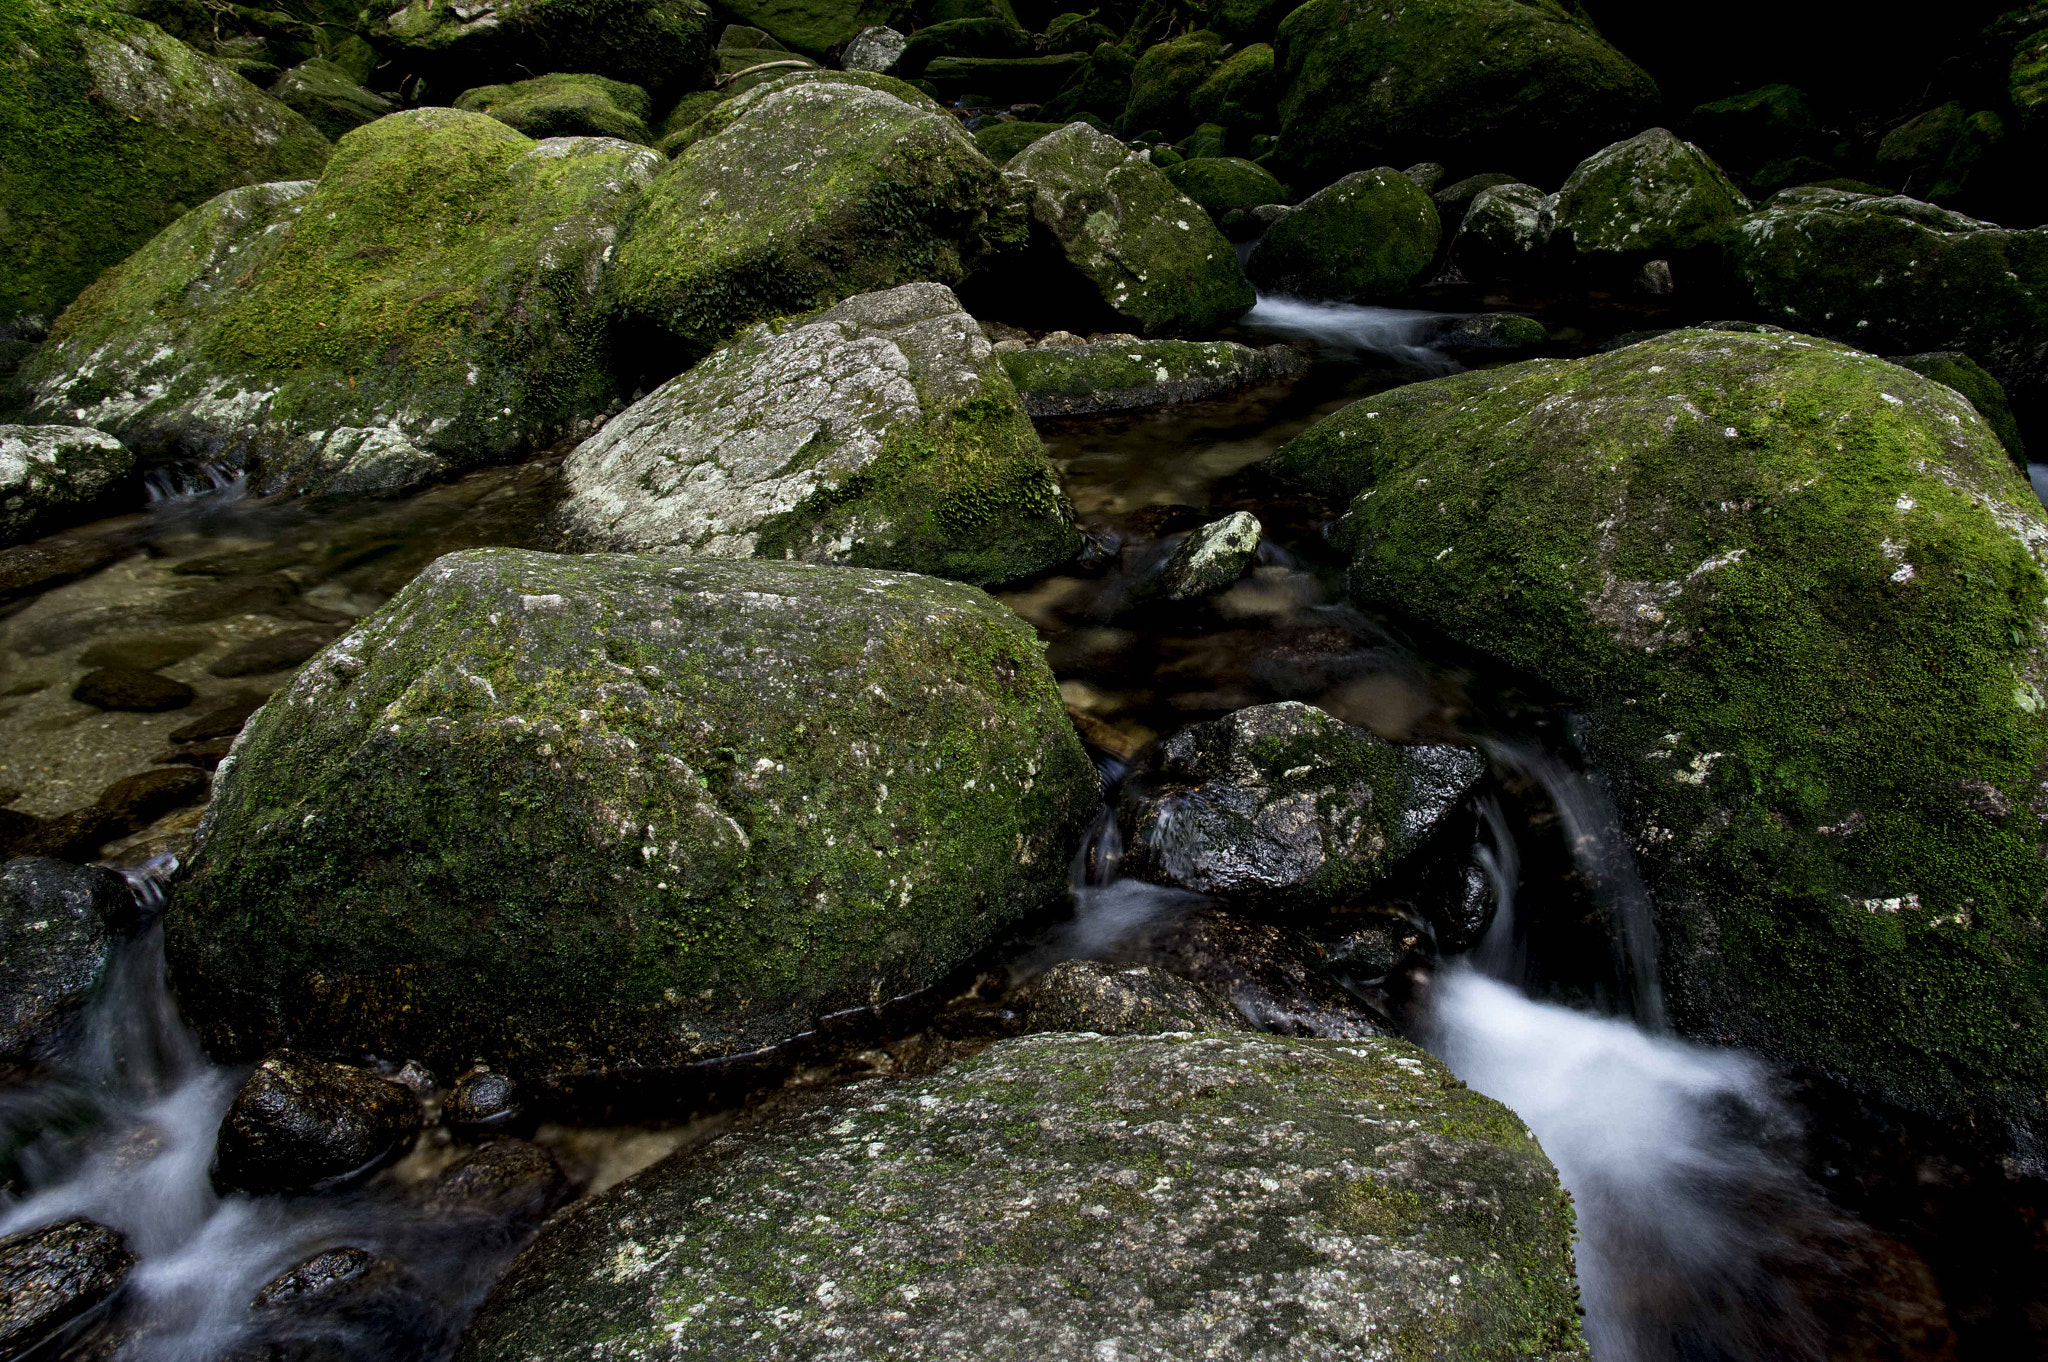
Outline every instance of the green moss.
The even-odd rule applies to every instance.
[[[236,185],[317,174],[330,146],[308,121],[159,29],[89,0],[0,0],[0,257],[0,331],[40,332],[101,270],[118,263],[183,212]]]
[[[1240,140],[1275,128],[1278,87],[1272,46],[1259,42],[1234,53],[1188,96],[1189,110],[1193,117],[1205,123],[1215,123],[1230,129],[1233,137]]]
[[[1692,145],[1658,127],[1599,151],[1575,168],[1556,198],[1554,239],[1584,261],[1628,269],[1647,257],[1675,258],[1717,249],[1752,206],[1717,165]]]
[[[2030,800],[2048,751],[2048,718],[2038,697],[2048,679],[2048,583],[2038,559],[2048,540],[2037,498],[1958,394],[1863,354],[1800,337],[1684,331],[1589,360],[1534,363],[1420,384],[1360,402],[1282,448],[1278,465],[1352,508],[1336,538],[1353,556],[1352,588],[1556,687],[1588,715],[1588,751],[1617,782],[1629,828],[1652,876],[1674,1013],[1685,1028],[1815,1066],[1894,1100],[1948,1113],[1974,1109],[2033,1123],[2048,1072],[2047,962],[2039,913],[2048,873]]]
[[[819,59],[825,58],[870,26],[900,26],[909,6],[896,0],[726,0],[722,7],[741,22],[765,31],[791,49]]]
[[[1203,157],[1167,169],[1167,177],[1176,188],[1216,218],[1230,211],[1289,201],[1286,188],[1262,166],[1239,158]]]
[[[1129,101],[1114,122],[1118,131],[1126,135],[1156,127],[1173,137],[1187,132],[1194,124],[1189,98],[1217,70],[1222,58],[1222,41],[1215,33],[1199,30],[1150,47],[1139,57],[1131,73]]]
[[[285,72],[270,90],[272,96],[301,114],[327,137],[338,138],[357,127],[393,112],[396,106],[382,96],[364,89],[350,72],[333,62],[315,57]]]
[[[1105,41],[1096,46],[1086,61],[1070,75],[1065,85],[1041,109],[1040,116],[1049,121],[1066,123],[1085,113],[1107,120],[1118,119],[1128,102],[1135,57],[1118,44]]]
[[[502,0],[485,23],[461,0],[410,0],[378,25],[378,35],[412,69],[449,93],[484,85],[517,80],[548,72],[589,72],[641,86],[661,100],[708,83],[715,20],[700,0]]]
[[[1013,120],[989,124],[975,131],[974,140],[979,148],[994,164],[1001,165],[1007,163],[1013,156],[1039,138],[1058,129],[1063,125]]]
[[[480,87],[465,92],[453,102],[458,109],[486,114],[535,139],[560,136],[605,136],[642,144],[651,141],[646,121],[652,116],[648,93],[638,86],[593,75],[555,73],[512,84]]]
[[[1939,351],[1925,354],[1888,357],[1890,361],[1952,388],[1965,396],[1997,437],[2017,467],[2024,472],[2027,465],[2024,441],[2001,384],[1967,355],[1953,351]]]
[[[1386,168],[1354,173],[1310,197],[1266,233],[1245,264],[1246,272],[1262,289],[1313,298],[1360,300],[1397,294],[1419,281],[1434,260],[1441,232],[1436,206],[1430,196],[1402,173]]]

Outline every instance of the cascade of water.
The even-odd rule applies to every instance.
[[[1449,314],[1342,303],[1312,302],[1293,298],[1261,295],[1252,309],[1239,318],[1239,325],[1286,340],[1307,340],[1340,353],[1376,355],[1435,377],[1460,371],[1461,365],[1428,343],[1452,318]]]

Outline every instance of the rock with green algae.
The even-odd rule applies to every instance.
[[[1223,125],[1242,139],[1272,128],[1278,94],[1273,48],[1268,44],[1256,43],[1231,54],[1188,97],[1189,112],[1196,120]]]
[[[427,77],[444,98],[462,90],[526,78],[550,71],[589,72],[642,86],[659,100],[708,84],[716,20],[699,0],[445,0],[410,0],[379,22],[377,36],[411,70]]]
[[[774,80],[712,109],[654,183],[618,250],[611,274],[610,308],[644,349],[669,361],[669,372],[701,356],[752,322],[831,305],[845,298],[915,280],[958,284],[978,260],[991,235],[1022,231],[1004,197],[1001,174],[952,117],[924,95],[897,96],[902,82],[873,74],[813,72]]]
[[[1165,175],[1175,188],[1216,217],[1234,210],[1243,210],[1266,204],[1287,203],[1289,197],[1286,187],[1261,165],[1244,159],[1218,156],[1196,158],[1168,168]]]
[[[1999,382],[1967,355],[1957,351],[1939,351],[1913,355],[1887,356],[1889,361],[1951,387],[1965,396],[1992,430],[2018,467],[2024,470],[2027,465],[2024,441],[2003,389]]]
[[[479,1054],[516,1079],[555,1070],[678,1064],[781,1042],[823,1016],[935,985],[1015,921],[1064,902],[1067,858],[1100,795],[1031,628],[977,589],[930,577],[803,564],[625,555],[564,556],[498,549],[446,555],[305,668],[248,723],[220,774],[166,944],[183,1006],[217,1055],[247,1056],[284,1043],[335,1053],[404,1053],[451,1073]]]
[[[1429,194],[1400,172],[1384,167],[1353,173],[1309,197],[1266,232],[1245,263],[1246,274],[1264,291],[1310,298],[1354,301],[1396,295],[1420,281],[1435,259],[1441,231],[1436,207]]]
[[[710,1359],[746,1353],[768,1334],[784,1356],[939,1358],[1476,1358],[1583,1359],[1572,1249],[1574,1210],[1546,1156],[1513,1112],[1468,1089],[1423,1050],[1391,1038],[1328,1041],[1245,1035],[1121,1036],[1052,1033],[1006,1040],[927,1079],[842,1088],[803,1110],[663,1163],[561,1215],[500,1281],[465,1340],[460,1362],[560,1362],[589,1356],[593,1337],[616,1358]]]
[[[648,93],[639,86],[588,74],[553,73],[506,85],[484,86],[464,92],[454,103],[454,108],[486,114],[535,139],[569,136],[607,137],[645,145],[650,139],[647,121],[652,115]]]
[[[310,122],[216,62],[148,24],[89,0],[8,0],[0,9],[0,260],[0,337],[38,336],[103,269],[117,264],[190,208],[238,185],[318,174],[331,145]]]
[[[1360,401],[1282,447],[1276,465],[1349,509],[1332,538],[1352,557],[1351,589],[1555,688],[1585,716],[1585,752],[1615,785],[1625,825],[1654,893],[1672,1015],[1683,1031],[1760,1049],[1913,1108],[2047,1129],[2041,1096],[2048,1083],[2048,954],[2039,920],[2048,877],[2038,791],[2048,765],[2048,518],[1968,400],[1945,386],[1841,345],[1787,333],[1678,331],[1592,358],[1528,363],[1422,383]]]
[[[943,284],[917,283],[852,298],[814,316],[757,326],[629,408],[571,454],[561,472],[568,494],[557,515],[576,548],[724,557],[761,556],[925,572],[986,585],[1018,580],[1071,559],[1080,546],[1069,508],[1028,416],[976,323]]]
[[[722,0],[721,9],[745,24],[761,29],[794,51],[822,59],[835,52],[870,27],[899,24],[909,13],[909,6],[899,0]]]
[[[1540,269],[1545,260],[1555,211],[1555,200],[1533,185],[1512,182],[1484,187],[1471,199],[1449,249],[1453,266],[1468,280],[1480,283],[1525,280]]]
[[[1080,122],[1038,140],[1011,160],[1004,173],[1029,203],[1031,217],[1109,308],[1148,334],[1182,334],[1218,328],[1249,308],[1256,299],[1233,251],[1204,210],[1173,187],[1162,171],[1112,137]]]
[[[1060,124],[1012,120],[988,124],[976,130],[973,135],[978,148],[995,164],[1004,165],[1019,152],[1043,136],[1059,130]]]
[[[1289,345],[1274,345],[1256,349],[1236,342],[1145,339],[1125,336],[1067,345],[1050,344],[1001,351],[997,356],[1033,417],[1070,416],[1150,408],[1218,398],[1247,388],[1296,377],[1309,367],[1305,354]]]
[[[1716,163],[1695,147],[1662,128],[1653,128],[1596,152],[1576,168],[1556,196],[1551,241],[1586,267],[1635,270],[1648,258],[1676,259],[1717,250],[1753,206]]]
[[[1309,0],[1281,21],[1274,45],[1281,90],[1279,114],[1283,152],[1302,184],[1325,183],[1355,168],[1429,160],[1452,166],[1494,165],[1537,179],[1568,167],[1592,150],[1645,126],[1658,106],[1660,93],[1649,75],[1599,37],[1577,12],[1557,0],[1413,0],[1391,9],[1361,0]]]
[[[322,179],[236,189],[191,212],[101,279],[66,312],[23,376],[39,421],[91,424],[118,435],[141,455],[165,451],[256,467],[258,487],[351,494],[396,489],[525,453],[564,435],[617,400],[597,299],[619,224],[661,162],[652,151],[607,139],[530,140],[494,118],[447,109],[422,109],[389,116],[345,136]]]
[[[1741,223],[1728,248],[1736,281],[1755,315],[1798,330],[1824,334],[1879,353],[1963,350],[1984,367],[2023,405],[2048,398],[2048,228],[2009,229],[1902,196],[1878,196],[1822,186],[1806,186],[1779,192]]]
[[[1189,130],[1196,120],[1190,107],[1190,96],[1213,75],[1222,61],[1223,43],[1215,33],[1199,30],[1146,48],[1132,69],[1129,100],[1116,121],[1117,132],[1128,135],[1157,129],[1175,138]]]
[[[324,58],[313,58],[286,71],[270,89],[270,95],[301,114],[327,137],[337,139],[355,128],[394,112],[398,106],[383,95],[365,89],[341,66]]]

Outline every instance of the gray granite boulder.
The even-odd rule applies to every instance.
[[[1451,262],[1466,279],[1483,283],[1519,281],[1533,274],[1544,258],[1556,202],[1533,185],[1516,182],[1483,188],[1474,196],[1464,214],[1450,248]]]
[[[0,425],[0,546],[33,538],[68,521],[80,518],[134,472],[135,458],[117,439],[93,428],[57,425]]]

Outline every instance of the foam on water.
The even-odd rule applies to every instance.
[[[1307,340],[1339,352],[1376,355],[1434,376],[1460,372],[1461,365],[1427,343],[1454,317],[1443,313],[1342,303],[1315,302],[1280,296],[1260,295],[1254,307],[1239,319],[1239,325],[1285,340]]]

